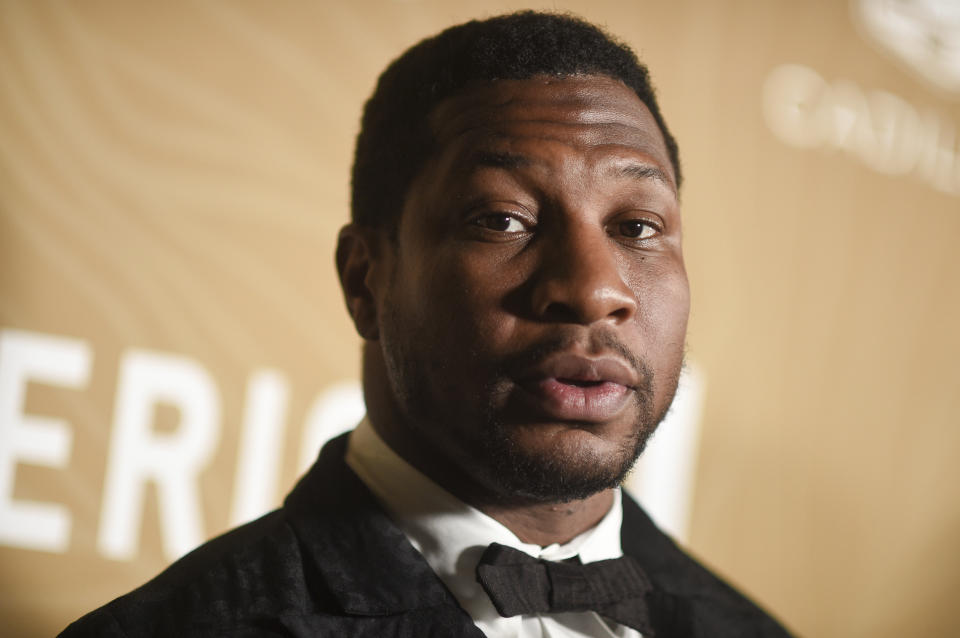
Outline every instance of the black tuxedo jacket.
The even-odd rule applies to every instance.
[[[410,638],[459,636],[479,638],[483,635],[417,551],[380,508],[367,488],[344,463],[347,434],[327,443],[316,463],[288,496],[282,508],[204,544],[169,567],[152,581],[74,622],[60,635],[64,638],[91,637],[249,637],[256,636]],[[657,638],[783,637],[789,634],[764,612],[693,560],[664,535],[633,500],[624,495],[623,551],[639,560],[655,588],[648,599]]]

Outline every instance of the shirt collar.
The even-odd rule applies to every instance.
[[[495,542],[520,550],[534,557],[550,560],[562,560],[579,555],[581,561],[587,563],[621,556],[620,531],[622,516],[621,493],[616,489],[612,507],[597,525],[564,544],[554,544],[546,547],[522,542],[516,535],[499,522],[461,501],[428,478],[396,454],[376,433],[366,417],[351,435],[345,461],[380,501],[411,542],[471,616],[478,620],[492,613],[494,617],[499,617],[485,593],[476,581],[475,569],[481,555],[490,543]]]

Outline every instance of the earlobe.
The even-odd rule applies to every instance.
[[[336,250],[336,265],[347,309],[360,336],[369,341],[376,341],[379,337],[377,299],[369,284],[378,251],[374,243],[378,240],[374,231],[349,223],[341,229]]]

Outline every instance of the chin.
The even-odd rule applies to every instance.
[[[644,427],[633,428],[631,432],[611,440],[584,428],[564,426],[548,426],[546,431],[540,427],[523,437],[502,427],[495,427],[482,443],[482,455],[489,485],[505,501],[547,503],[561,503],[584,499],[602,491],[620,486],[644,449],[652,430]]]

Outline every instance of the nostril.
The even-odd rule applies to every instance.
[[[542,313],[542,318],[548,321],[552,321],[568,323],[580,323],[580,318],[579,314],[572,306],[558,302],[554,302],[549,304]]]
[[[623,305],[615,311],[611,312],[609,316],[613,317],[619,321],[625,321],[629,319],[633,315],[635,306],[629,303]]]
[[[551,322],[585,324],[606,320],[612,320],[619,324],[629,321],[635,312],[636,304],[632,299],[620,294],[596,294],[594,295],[583,295],[580,299],[562,300],[555,300],[538,309],[537,314],[540,320]]]

